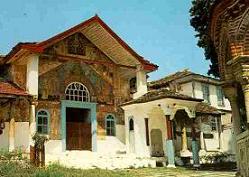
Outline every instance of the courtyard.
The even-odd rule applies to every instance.
[[[57,164],[52,164],[44,168],[38,168],[34,167],[27,163],[19,163],[7,161],[8,162],[0,162],[0,176],[3,177],[61,177],[82,177],[80,176],[87,177],[125,177],[162,177],[166,176],[173,177],[234,177],[236,172],[220,171],[212,171],[204,170],[206,171],[198,170],[193,170],[180,167],[174,168],[176,169],[170,168],[161,167],[155,168],[144,168],[136,169],[114,170],[113,171],[107,170],[95,169],[87,170],[83,170],[63,167]]]

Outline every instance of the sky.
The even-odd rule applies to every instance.
[[[0,54],[7,54],[16,43],[21,42],[27,42],[42,41],[71,27],[78,24],[87,19],[97,14],[127,43],[139,54],[159,66],[158,71],[151,73],[149,80],[153,80],[161,78],[171,73],[188,68],[192,71],[206,75],[209,67],[209,61],[206,61],[202,49],[197,47],[197,39],[194,37],[195,33],[189,22],[189,10],[191,6],[191,0],[10,0],[1,2],[0,11]]]

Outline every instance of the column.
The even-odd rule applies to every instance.
[[[14,150],[15,148],[15,119],[13,118],[12,117],[9,123],[9,150],[10,152]]]
[[[237,88],[235,87],[224,87],[223,89],[225,94],[228,99],[229,99],[232,110],[233,127],[235,135],[237,135],[241,133],[240,124],[241,126],[240,117],[240,116],[237,97]]]
[[[193,166],[196,167],[200,167],[199,152],[198,141],[197,143],[196,137],[197,139],[196,134],[195,125],[193,122],[192,128],[192,132],[191,130],[192,136],[192,150],[193,162]]]
[[[167,167],[174,168],[175,168],[175,154],[173,140],[173,139],[172,122],[169,115],[166,115],[166,126],[167,130],[165,135],[166,141],[166,151],[168,160],[168,164]]]
[[[34,146],[34,141],[33,143],[32,137],[35,135],[36,131],[36,117],[35,112],[36,102],[33,101],[30,106],[30,110],[28,111],[30,111],[29,116],[29,138],[30,146]]]
[[[137,69],[136,75],[136,79],[137,91],[138,92],[134,93],[133,98],[135,99],[147,93],[147,75],[145,71],[143,70],[141,66],[140,65]]]
[[[187,147],[187,134],[185,124],[182,129],[182,150],[180,151],[185,152],[188,150]]]
[[[201,130],[200,135],[200,154],[202,154],[206,152],[205,149],[205,145],[203,132]]]
[[[39,66],[39,56],[34,54],[31,54],[27,59],[27,66],[26,83],[26,88],[29,94],[37,97],[38,95],[38,86],[39,70],[38,72]]]
[[[234,133],[235,137],[234,135],[235,139],[237,135],[241,133],[241,127],[240,129],[241,124],[240,119],[240,114],[238,105],[237,94],[237,88],[235,87],[231,87],[231,86],[229,87],[223,87],[224,92],[227,98],[229,99],[232,110],[232,117]],[[238,168],[239,162],[239,155],[237,151],[237,143],[235,140],[235,153],[237,165]]]
[[[245,103],[246,112],[247,122],[249,125],[249,84],[245,84],[242,86],[244,95]]]
[[[200,135],[200,148],[199,155],[204,155],[206,152],[205,147],[204,134],[202,128],[202,117],[201,116],[197,118],[199,118]]]
[[[188,149],[187,144],[188,146],[187,141],[187,133],[185,124],[184,122],[182,129],[182,148],[180,154],[181,157],[190,157],[192,156],[190,151]]]

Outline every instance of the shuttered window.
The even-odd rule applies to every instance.
[[[216,89],[217,95],[217,102],[218,106],[224,106],[224,99],[223,92],[221,87],[217,87]]]
[[[209,85],[205,84],[202,84],[202,86],[203,98],[206,103],[210,104],[210,98]]]

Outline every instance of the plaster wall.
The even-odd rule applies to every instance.
[[[0,135],[0,149],[8,149],[9,145],[9,122],[5,122],[5,129],[3,130],[3,134]]]
[[[39,75],[38,71],[39,63],[38,65],[39,61],[39,56],[37,55],[30,55],[27,60],[28,60],[27,65],[27,72],[26,87],[29,94],[33,95],[38,96],[38,76],[39,78],[38,73]]]
[[[181,87],[178,91],[183,94],[193,97],[194,97],[193,91],[192,82],[188,82],[188,83],[181,84]]]
[[[25,152],[29,150],[29,122],[15,122],[15,128],[14,141],[14,145],[15,149],[20,149]],[[9,122],[5,122],[5,128],[2,135],[0,135],[0,149],[4,149],[8,150],[9,146]]]
[[[219,109],[230,110],[231,110],[231,107],[228,99],[224,98],[224,106],[218,106],[217,95],[217,86],[209,84],[210,101],[211,106],[213,106]],[[195,94],[194,94],[196,98],[198,98],[203,99],[202,84],[201,82],[195,82],[195,89],[194,87]],[[187,89],[183,87],[183,90]]]
[[[21,149],[22,151],[26,151],[26,153],[29,149],[29,122],[15,122],[15,149]]]
[[[157,107],[150,106],[150,103],[143,103],[145,104],[138,105],[134,107],[134,109],[129,110],[125,111],[125,118],[126,140],[126,146],[128,154],[131,150],[130,149],[131,146],[135,146],[135,152],[136,156],[143,157],[150,157],[151,155],[152,147],[153,145],[151,143],[152,139],[151,134],[151,130],[155,129],[159,129],[161,131],[162,135],[162,147],[165,155],[166,151],[165,142],[165,131],[166,133],[165,118],[164,113],[161,108]],[[133,117],[134,123],[134,129],[135,141],[134,145],[130,145],[129,136],[130,133],[129,128],[129,119]],[[150,144],[151,145],[147,146],[146,141],[146,135],[145,122],[144,118],[148,118],[149,120],[149,138]]]

